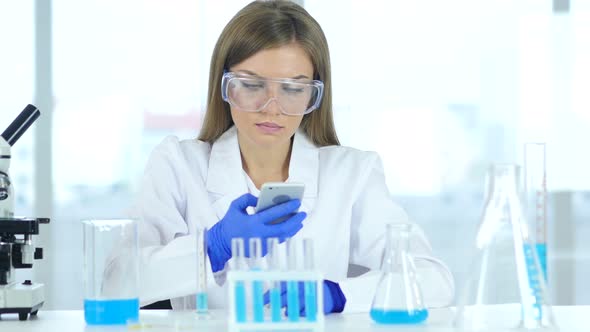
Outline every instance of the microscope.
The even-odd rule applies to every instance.
[[[23,283],[15,281],[15,269],[32,268],[33,259],[42,259],[43,253],[42,248],[35,248],[32,242],[32,235],[39,235],[39,224],[49,223],[49,218],[23,218],[14,216],[14,194],[8,173],[11,157],[11,148],[21,136],[40,115],[39,110],[34,106],[29,104],[3,133],[0,138],[0,314],[9,313],[18,313],[20,321],[27,320],[28,315],[35,316],[44,302],[44,285],[25,280]]]

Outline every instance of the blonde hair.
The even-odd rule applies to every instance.
[[[259,51],[278,47],[294,42],[300,45],[307,53],[311,59],[314,68],[314,79],[321,80],[324,84],[324,95],[319,108],[308,114],[304,115],[300,127],[316,146],[339,145],[333,121],[332,106],[331,77],[329,51],[326,38],[320,26],[310,14],[300,6],[290,1],[278,0],[270,1],[255,1],[246,6],[235,15],[223,30],[216,44],[211,60],[208,93],[207,109],[202,127],[198,139],[211,143],[215,142],[233,123],[229,105],[223,101],[221,94],[221,79],[224,71],[252,56]]]

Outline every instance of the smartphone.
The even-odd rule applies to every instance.
[[[256,214],[257,213],[271,207],[288,201],[294,199],[302,200],[304,191],[304,184],[294,182],[290,183],[276,182],[263,183],[255,210]],[[293,213],[267,223],[268,224],[276,224],[285,221],[299,211],[294,211]]]

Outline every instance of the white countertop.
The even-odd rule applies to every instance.
[[[148,331],[153,332],[176,331],[227,331],[226,313],[222,311],[212,311],[210,320],[196,320],[194,312],[183,312],[163,310],[142,310],[140,316],[141,326],[126,327],[122,326],[86,326],[82,310],[61,311],[46,311],[40,310],[37,317],[24,321],[19,321],[17,315],[11,315],[3,314],[0,323],[0,332],[51,332],[55,331],[66,332],[82,331],[91,332]],[[456,331],[451,326],[453,315],[453,309],[432,309],[428,320],[424,325],[410,326],[404,326],[378,325],[372,322],[368,314],[334,314],[326,317],[324,331],[408,331],[417,332],[440,331]],[[557,324],[561,332],[585,332],[590,331],[590,324],[582,319],[590,316],[590,306],[560,306],[553,308]],[[518,311],[517,307],[502,305],[494,309],[497,313],[499,319]]]

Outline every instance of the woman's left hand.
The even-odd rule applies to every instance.
[[[346,300],[338,284],[328,280],[324,280],[322,284],[323,288],[323,310],[324,314],[327,314],[335,312],[342,312],[345,306]],[[298,288],[298,302],[299,306],[298,311],[301,316],[306,316],[305,287],[305,282],[297,282]],[[281,308],[287,308],[287,315],[288,313],[287,286],[287,282],[281,282]],[[270,296],[268,291],[264,295],[264,304],[270,303]],[[317,301],[317,294],[313,299]]]

